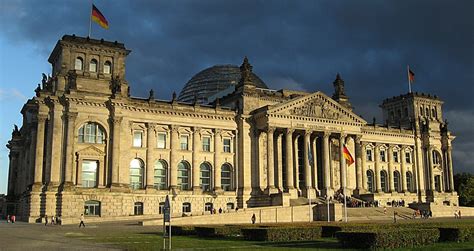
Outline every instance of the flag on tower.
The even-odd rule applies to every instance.
[[[92,6],[91,19],[100,25],[102,28],[107,29],[109,28],[108,22],[104,16],[98,9],[94,4]]]
[[[408,76],[410,83],[413,83],[415,79],[415,75],[413,71],[410,69],[408,69]]]
[[[345,144],[344,143],[343,150],[343,155],[346,160],[347,165],[349,166],[354,163],[354,160],[352,156],[347,148]]]

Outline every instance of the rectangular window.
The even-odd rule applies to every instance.
[[[182,208],[183,213],[187,213],[191,212],[191,204],[189,203],[183,203]]]
[[[166,133],[158,133],[157,138],[157,148],[162,149],[166,149]]]
[[[398,152],[393,152],[393,156],[394,162],[398,163],[399,161],[399,157]]]
[[[410,152],[406,152],[405,155],[405,159],[406,163],[411,163],[411,156]]]
[[[183,135],[180,137],[181,149],[182,150],[188,150],[188,137],[187,135]]]
[[[98,162],[93,160],[83,160],[82,163],[82,187],[96,187],[97,176]]]
[[[371,149],[367,149],[366,153],[367,161],[373,161],[372,154],[372,150]]]
[[[382,162],[386,162],[386,157],[385,150],[381,150],[380,153],[380,159]]]
[[[224,138],[223,141],[223,151],[229,153],[231,152],[231,139],[227,138]]]
[[[142,147],[142,133],[143,135],[142,131],[134,131],[133,136],[133,147]]]
[[[202,144],[202,148],[204,152],[210,152],[210,150],[211,138],[209,137],[203,137]]]

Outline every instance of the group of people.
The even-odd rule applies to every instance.
[[[393,207],[405,207],[405,202],[404,200],[400,200],[396,201],[397,200],[392,200],[391,205]]]
[[[14,215],[7,215],[7,223],[15,223],[16,221],[16,216]]]
[[[413,214],[413,219],[417,218],[415,217],[420,217],[422,219],[427,219],[431,217],[432,217],[432,211],[430,210],[421,210],[421,212],[418,208]]]
[[[51,226],[52,225],[61,225],[62,221],[61,220],[61,216],[54,216],[54,215],[50,217],[47,216],[49,215],[45,215],[44,220],[45,218],[45,224],[43,225],[47,226],[49,222]]]

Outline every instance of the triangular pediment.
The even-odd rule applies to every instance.
[[[270,107],[267,111],[268,114],[276,114],[298,116],[343,121],[366,124],[366,121],[348,109],[332,99],[323,93],[318,91],[312,94],[304,96]]]
[[[105,154],[106,153],[97,147],[93,145],[91,145],[77,152],[78,155],[85,156],[104,156]]]

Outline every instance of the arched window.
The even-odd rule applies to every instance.
[[[426,107],[425,110],[425,116],[428,117],[430,116],[430,112],[428,107]]]
[[[182,205],[182,211],[183,213],[187,213],[191,212],[191,203],[187,202],[184,202]]]
[[[380,184],[383,192],[387,193],[388,191],[388,179],[386,171],[382,170],[380,173]]]
[[[232,190],[232,168],[230,164],[226,163],[222,165],[221,170],[221,186],[224,191],[228,191]]]
[[[160,202],[159,205],[159,214],[163,214],[164,212],[164,210],[165,202]]]
[[[366,174],[367,176],[367,185],[368,191],[373,193],[375,191],[374,186],[374,175],[372,170],[367,170]]]
[[[82,71],[83,69],[83,59],[81,57],[77,57],[75,60],[75,65],[74,69],[77,70],[78,70]]]
[[[111,72],[112,65],[110,61],[106,61],[104,64],[103,73],[106,74],[110,74]]]
[[[97,183],[97,179],[98,161],[94,160],[82,160],[82,166],[81,164],[82,170],[82,177],[81,181],[82,187],[90,188],[95,187],[96,187]]]
[[[406,180],[407,188],[409,192],[413,192],[414,191],[413,184],[413,177],[411,172],[409,171],[407,171],[406,174]]]
[[[105,140],[105,135],[103,127],[97,123],[93,122],[88,122],[79,129],[78,142],[81,143],[92,143],[103,144]]]
[[[420,116],[423,116],[423,108],[424,107],[420,106]]]
[[[167,185],[167,166],[166,162],[162,160],[157,160],[154,167],[154,187],[157,189],[162,190],[166,190],[168,186]]]
[[[210,191],[211,185],[211,167],[209,163],[205,162],[200,165],[200,186],[203,192],[204,191]]]
[[[143,202],[135,202],[134,205],[134,215],[143,215]]]
[[[178,176],[177,185],[179,189],[184,190],[188,190],[189,188],[189,163],[185,161],[181,161],[178,165]]]
[[[394,174],[394,187],[395,191],[400,192],[401,192],[401,186],[400,177],[400,173],[398,171],[394,171],[393,176]]]
[[[211,212],[212,212],[213,208],[213,204],[209,202],[207,202],[206,204],[205,202],[204,211]]]
[[[441,163],[441,156],[439,152],[435,150],[433,150],[432,153],[433,164],[436,165],[442,164]]]
[[[92,72],[97,72],[97,61],[96,59],[92,59],[89,64],[89,71]]]
[[[84,215],[87,216],[100,216],[101,212],[101,205],[100,201],[88,200],[90,201],[86,201],[84,205]]]
[[[130,163],[130,187],[133,189],[139,189],[143,188],[143,183],[144,163],[141,159],[135,158],[137,159],[133,159]]]

